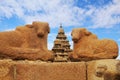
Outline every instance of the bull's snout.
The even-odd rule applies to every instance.
[[[72,40],[73,42],[77,42],[78,40],[78,38],[72,37]]]
[[[43,37],[44,36],[44,32],[42,31],[41,31],[37,33],[38,37]]]
[[[75,32],[74,29],[71,34],[72,38],[72,41],[76,43],[76,41],[77,43],[80,38],[80,36],[79,32]]]

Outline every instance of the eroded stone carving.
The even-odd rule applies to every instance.
[[[116,71],[106,71],[104,74],[104,80],[120,80],[120,63],[119,61],[116,65]]]
[[[7,32],[0,32],[0,57],[3,58],[20,59],[25,59],[36,60],[38,59],[43,60],[47,60],[52,59],[52,54],[49,50],[48,52],[47,45],[47,38],[48,34],[50,31],[49,24],[44,22],[33,22],[33,23],[29,25],[21,26],[17,27],[16,30]]]
[[[105,65],[98,65],[96,69],[95,74],[97,77],[103,77],[104,74],[107,69],[107,66]]]
[[[95,71],[95,75],[100,78],[103,78],[105,80],[120,80],[120,63],[119,61],[116,65],[116,70],[108,70],[106,65],[98,65]]]
[[[112,40],[107,39],[99,40],[95,34],[93,34],[86,29],[84,28],[75,28],[74,30],[73,28],[71,35],[72,35],[72,39],[74,43],[73,50],[73,52],[70,56],[71,59],[84,60],[88,61],[87,60],[102,59],[116,58],[118,55],[118,46],[116,42]]]

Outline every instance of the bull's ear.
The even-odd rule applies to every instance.
[[[27,24],[28,25],[24,25],[29,28],[33,28],[33,25]]]
[[[89,35],[93,34],[87,30],[85,30],[85,35],[89,36]]]

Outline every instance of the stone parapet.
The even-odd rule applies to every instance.
[[[19,61],[7,60],[0,60],[0,80],[120,80],[120,60],[109,59],[105,59],[103,60],[97,60],[86,62],[51,62],[33,61],[24,60]]]
[[[65,62],[59,63],[61,62],[57,63],[49,63],[38,61],[20,61],[4,60],[0,60],[0,80],[86,80],[86,66],[85,62]]]

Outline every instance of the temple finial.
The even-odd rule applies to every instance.
[[[60,23],[60,28],[62,28],[62,23]]]

